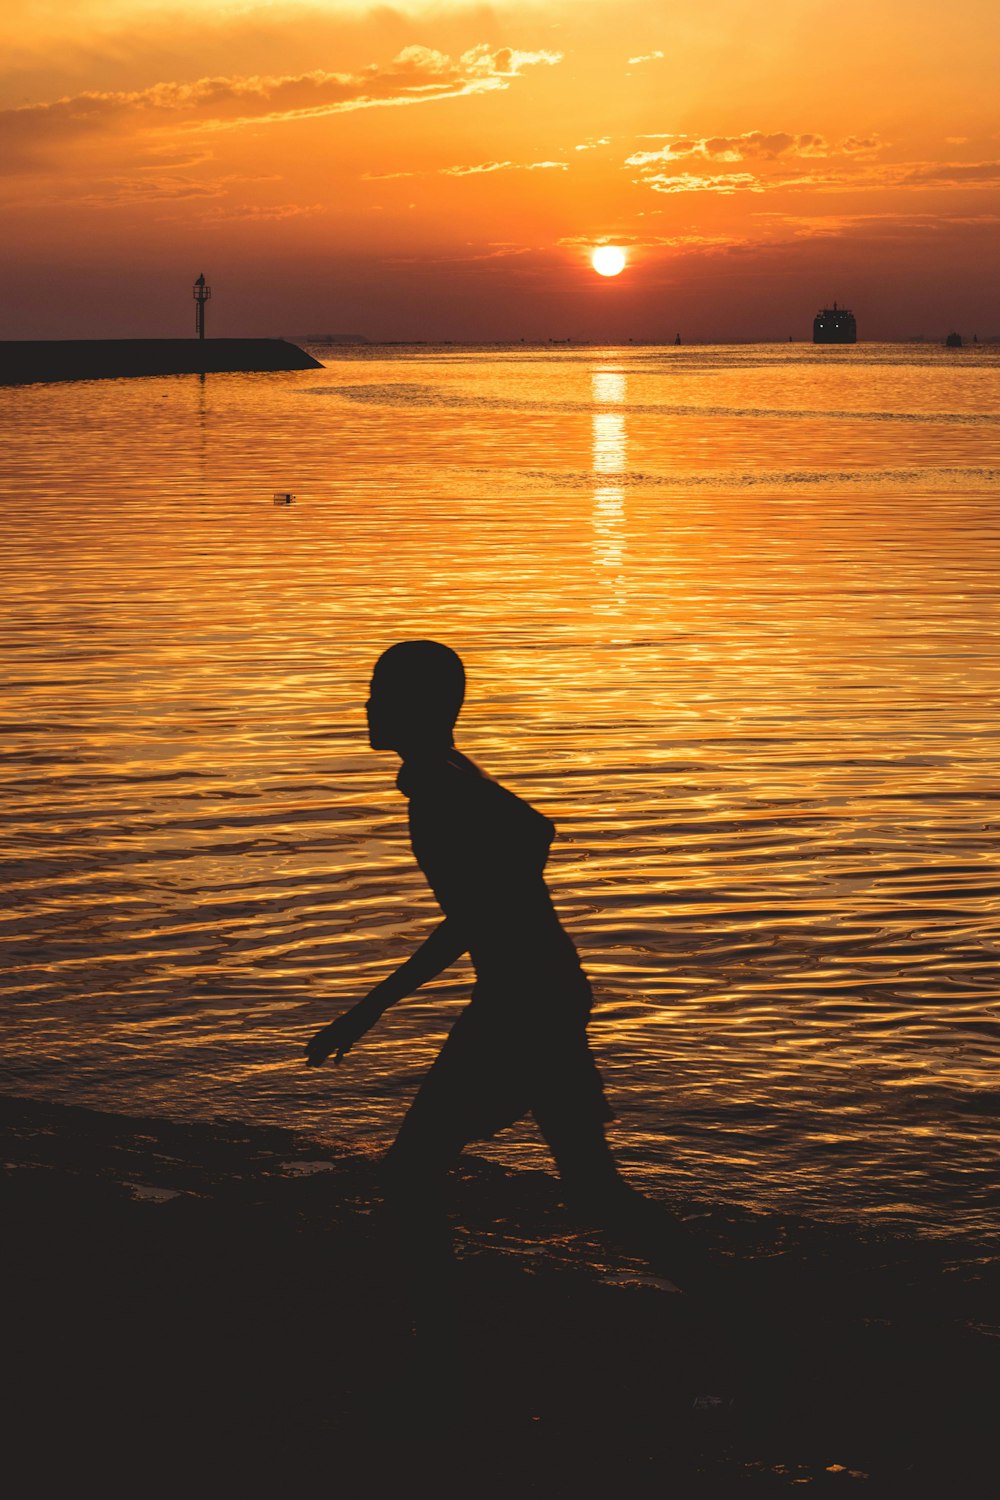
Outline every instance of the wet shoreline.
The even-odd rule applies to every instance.
[[[457,1395],[422,1369],[394,1248],[382,1219],[375,1158],[334,1150],[298,1133],[225,1122],[188,1125],[9,1098],[0,1099],[5,1140],[3,1190],[11,1256],[9,1321],[18,1391],[14,1414],[24,1464],[59,1465],[46,1436],[55,1431],[72,1473],[100,1472],[107,1495],[163,1486],[271,1493],[341,1479],[388,1495],[416,1463],[440,1492],[601,1494],[778,1495],[807,1479],[813,1490],[873,1494],[974,1493],[991,1466],[992,1405],[1000,1369],[1000,1291],[995,1260],[957,1259],[947,1242],[910,1241],[736,1211],[671,1204],[721,1272],[717,1295],[678,1296],[563,1210],[554,1180],[542,1172],[512,1172],[469,1156],[454,1175],[451,1199],[467,1340]]]

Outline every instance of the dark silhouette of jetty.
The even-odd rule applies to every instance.
[[[819,344],[854,344],[857,339],[856,319],[849,309],[842,308],[834,301],[833,307],[821,309],[815,316],[813,326],[813,342]]]
[[[281,339],[189,339],[163,339],[0,341],[0,384],[21,384],[38,382],[203,373],[288,371],[321,367],[321,363],[295,345]]]

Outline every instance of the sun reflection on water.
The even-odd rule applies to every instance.
[[[592,389],[595,406],[619,404],[623,410],[594,409],[592,420],[592,468],[596,476],[616,477],[620,483],[599,484],[595,489],[593,500],[594,561],[598,568],[612,571],[611,592],[597,604],[596,608],[620,613],[627,605],[626,579],[623,570],[625,558],[625,492],[621,480],[627,468],[627,440],[625,403],[627,398],[626,374],[622,371],[598,368],[592,374]]]

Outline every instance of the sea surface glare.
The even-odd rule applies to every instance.
[[[395,639],[428,635],[452,644],[468,663],[469,692],[459,744],[557,822],[549,882],[597,990],[592,1040],[619,1116],[613,1140],[632,1178],[660,1195],[928,1233],[981,1235],[997,1225],[1000,749],[1000,347],[777,345],[703,348],[319,350],[320,371],[39,385],[0,391],[7,518],[3,542],[4,1003],[2,1084],[7,1091],[126,1112],[281,1123],[350,1145],[384,1146],[471,986],[467,965],[400,1005],[339,1068],[305,1069],[304,1042],[414,948],[437,913],[410,856],[394,758],[368,750],[363,709],[372,661]],[[517,1165],[548,1161],[529,1121],[485,1151]]]

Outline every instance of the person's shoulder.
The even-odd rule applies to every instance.
[[[513,832],[530,824],[544,826],[550,840],[555,831],[551,821],[529,803],[491,776],[466,756],[453,748],[447,755],[403,763],[397,778],[397,786],[410,800],[411,814],[424,814],[481,824],[485,821]]]
[[[477,805],[504,839],[519,845],[526,839],[533,842],[541,840],[547,849],[555,834],[555,824],[525,799],[495,779],[481,773],[481,789],[477,799]]]

